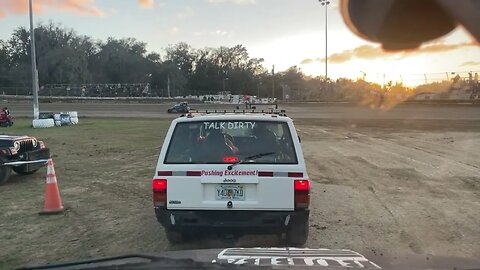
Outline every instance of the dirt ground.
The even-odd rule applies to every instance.
[[[465,110],[467,116],[434,120],[422,119],[399,120],[380,117],[373,119],[318,119],[296,118],[296,124],[300,135],[312,186],[310,234],[307,246],[313,248],[349,248],[361,253],[405,255],[412,254],[452,255],[462,257],[479,257],[480,250],[480,121],[471,118],[470,111]],[[6,186],[0,186],[0,268],[142,252],[234,246],[246,247],[284,245],[274,236],[257,237],[247,236],[234,243],[210,238],[173,246],[169,245],[154,215],[151,202],[150,182],[163,136],[169,123],[168,119],[81,119],[80,126],[47,130],[31,130],[26,120],[21,120],[9,133],[27,133],[44,139],[52,149],[63,200],[68,209],[63,216],[38,216],[38,211],[42,206],[44,172],[21,178],[16,176]],[[461,108],[452,115],[463,115]]]

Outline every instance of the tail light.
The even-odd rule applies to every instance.
[[[295,180],[294,183],[294,197],[295,209],[307,209],[309,208],[310,200],[310,185],[309,180]]]
[[[223,157],[223,161],[226,163],[231,163],[238,162],[238,157],[232,156],[234,157]]]
[[[165,179],[153,179],[152,183],[153,197],[153,203],[155,207],[166,207],[167,197],[167,180]]]

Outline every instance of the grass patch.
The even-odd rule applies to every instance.
[[[0,133],[7,134],[32,135],[45,142],[51,151],[63,201],[68,210],[63,215],[53,216],[39,216],[38,211],[43,207],[43,193],[45,177],[45,168],[32,175],[19,177],[13,173],[9,182],[0,187],[0,254],[0,268],[9,268],[27,265],[114,255],[123,253],[162,250],[167,247],[162,237],[152,237],[152,231],[159,235],[163,232],[155,220],[151,204],[150,182],[154,173],[159,151],[170,120],[98,119],[81,119],[80,125],[47,129],[32,129],[30,120],[18,119],[13,127],[0,129]]]

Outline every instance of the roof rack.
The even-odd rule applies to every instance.
[[[243,109],[225,110],[215,109],[211,110],[205,109],[207,110],[197,110],[191,109],[187,115],[185,116],[189,117],[193,117],[192,113],[215,114],[225,114],[229,113],[246,114],[246,113],[251,114],[266,114],[282,116],[287,116],[286,114],[286,110],[282,109],[266,109],[262,110],[250,109]]]

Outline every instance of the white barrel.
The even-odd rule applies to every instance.
[[[54,120],[56,121],[60,121],[61,119],[60,114],[54,114]]]
[[[59,120],[57,121],[55,121],[55,126],[59,127],[60,125],[61,127],[61,121]]]
[[[54,127],[55,125],[54,119],[50,119],[52,118],[48,119],[34,119],[32,123],[34,129],[35,128],[47,128]]]

